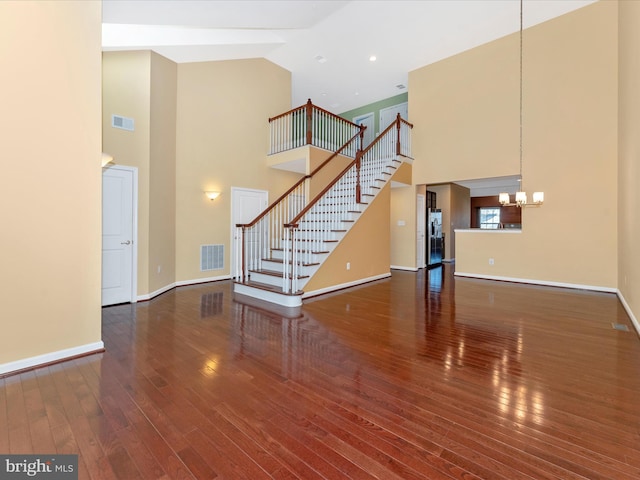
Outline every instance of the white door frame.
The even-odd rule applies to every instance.
[[[368,127],[365,131],[363,142],[363,148],[365,148],[376,138],[374,112],[370,112],[365,114],[359,115],[353,118],[352,122],[358,125],[363,123]],[[369,120],[367,122],[363,122],[363,120]],[[366,125],[368,123],[371,125]]]
[[[103,173],[108,170],[114,170],[127,171],[132,173],[132,210],[132,239],[133,245],[131,259],[131,286],[130,303],[137,303],[137,277],[138,255],[138,169],[139,168],[119,165],[110,165],[112,166],[103,167]]]
[[[408,116],[408,102],[404,102],[399,104],[390,106],[382,109],[379,112],[379,128],[381,132],[386,128],[396,119],[397,113],[405,113],[406,110],[406,115],[401,116],[406,120],[405,116],[409,117]],[[384,117],[390,114],[393,114],[393,117],[387,118],[386,122]]]
[[[417,204],[416,233],[416,264],[418,269],[425,268],[427,264],[426,259],[426,242],[428,237],[426,234],[427,227],[426,216],[426,196],[422,194],[417,194],[416,199]],[[420,234],[420,225],[422,225],[422,240],[419,239]]]
[[[250,192],[263,194],[266,202],[265,208],[268,207],[269,197],[269,193],[267,190],[263,190],[240,187],[235,187],[231,186],[231,207],[230,216],[231,220],[230,225],[231,250],[230,255],[230,275],[232,279],[236,278],[238,272],[236,270],[237,266],[236,257],[236,225],[238,221],[234,216],[234,210],[237,199],[237,195],[241,192]]]

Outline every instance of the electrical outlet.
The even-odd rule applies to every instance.
[[[494,258],[489,258],[488,262],[490,266],[491,265],[494,265]]]
[[[157,268],[157,273],[160,274],[162,269],[161,265],[158,265]]]
[[[350,262],[347,262],[346,265],[346,269],[349,270],[350,270]]]

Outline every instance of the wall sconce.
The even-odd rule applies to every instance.
[[[113,156],[107,153],[103,152],[102,151],[101,164],[101,165],[103,168],[111,164],[113,164]]]
[[[221,192],[215,191],[206,191],[205,193],[208,198],[212,201],[213,201],[217,198],[218,198]]]

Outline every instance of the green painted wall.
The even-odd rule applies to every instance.
[[[369,113],[373,112],[375,121],[375,132],[380,132],[379,115],[380,110],[403,103],[408,102],[408,92],[407,92],[376,102],[339,114],[342,117],[352,122],[354,118]]]

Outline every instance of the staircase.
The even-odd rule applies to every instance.
[[[314,171],[304,177],[249,224],[237,225],[236,269],[239,273],[234,280],[234,292],[288,307],[301,306],[305,286],[349,231],[364,214],[371,203],[406,158],[410,158],[410,124],[399,117],[365,149],[361,148],[364,128],[323,112],[322,128],[333,133],[339,130],[338,137],[345,137],[344,132],[329,125],[328,121],[340,122],[342,128],[355,133]],[[309,186],[314,176],[339,155],[354,157],[353,161],[312,199],[308,198]],[[323,145],[330,144],[325,135],[308,134],[308,126],[292,128],[289,122],[286,130],[299,133],[306,130],[305,139],[311,144],[319,137]],[[313,121],[313,115],[303,115],[298,112],[294,118]],[[283,144],[292,145],[288,139]]]

